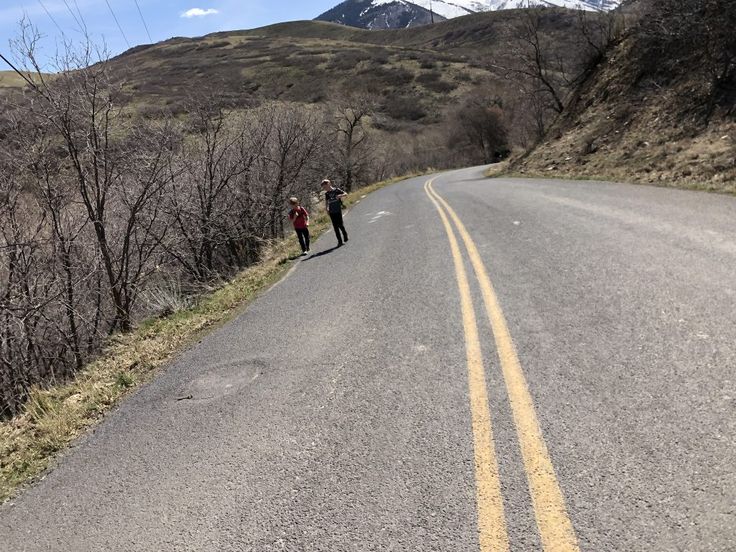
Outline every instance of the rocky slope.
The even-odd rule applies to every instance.
[[[528,155],[516,160],[513,170],[531,174],[589,177],[731,192],[736,194],[736,39],[732,32],[736,19],[736,12],[723,10],[687,12],[690,25],[686,26],[673,4],[646,0],[638,6],[643,16],[609,52],[606,58],[582,85],[548,135],[546,140]],[[667,11],[657,12],[663,5]]]

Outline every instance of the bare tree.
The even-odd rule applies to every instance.
[[[23,160],[30,168],[29,172],[39,203],[47,219],[50,231],[49,239],[53,256],[58,262],[60,273],[58,279],[62,292],[59,297],[65,315],[67,327],[63,329],[57,325],[72,354],[74,367],[81,370],[85,359],[84,347],[79,308],[78,288],[87,274],[81,268],[83,264],[79,254],[79,237],[87,226],[88,221],[74,203],[73,195],[74,191],[73,185],[61,175],[61,159],[57,152],[53,134],[49,135],[48,130],[39,120],[36,126],[36,134],[28,144],[27,157]]]
[[[29,103],[29,112],[36,118],[45,118],[58,134],[66,151],[67,169],[76,181],[78,193],[94,231],[115,312],[109,330],[121,329],[126,332],[131,326],[131,315],[138,287],[161,236],[155,234],[163,228],[155,223],[159,210],[153,205],[160,200],[166,177],[166,157],[171,150],[171,133],[155,124],[145,127],[140,123],[133,125],[124,117],[119,87],[111,81],[107,62],[103,59],[94,64],[91,46],[87,42],[81,50],[75,51],[69,47],[57,61],[60,70],[52,81],[45,77],[37,57],[38,34],[25,25],[20,38],[15,44],[16,49],[34,76],[30,80],[30,88],[40,102]]]
[[[191,100],[186,140],[172,173],[172,190],[167,199],[167,211],[176,228],[176,235],[165,242],[167,252],[197,281],[207,281],[230,269],[242,266],[249,256],[241,253],[246,241],[256,232],[252,225],[249,210],[257,199],[252,190],[255,169],[274,130],[270,124],[258,124],[244,116],[227,112],[215,94]]]
[[[550,108],[558,113],[564,111],[565,86],[568,81],[566,67],[561,62],[561,58],[554,50],[553,42],[542,32],[543,19],[545,14],[545,8],[530,7],[525,10],[521,21],[514,31],[517,37],[513,53],[518,63],[508,67],[508,71],[529,87],[531,92],[545,98]]]
[[[461,150],[465,148],[470,152],[467,161],[471,163],[475,162],[492,163],[502,159],[509,154],[508,135],[504,122],[504,116],[499,99],[476,95],[467,98],[451,115],[450,120],[452,122],[450,136],[451,146]]]
[[[635,31],[635,39],[642,64],[659,79],[673,79],[686,73],[702,75],[708,86],[704,115],[706,122],[710,119],[718,103],[724,100],[727,112],[733,114],[735,109],[733,99],[736,86],[736,13],[732,0],[651,0],[644,4],[644,12]]]
[[[326,153],[327,142],[322,121],[322,113],[316,109],[289,105],[272,105],[265,108],[265,116],[271,119],[273,132],[265,152],[269,175],[264,180],[268,193],[270,216],[269,223],[272,237],[280,237],[284,235],[284,207],[288,196],[311,189],[308,181],[315,179],[315,171],[320,165]]]
[[[366,120],[375,111],[375,103],[372,97],[362,94],[353,94],[336,103],[335,108],[335,126],[337,134],[336,161],[336,168],[340,178],[341,184],[346,191],[351,191],[355,183],[363,177],[371,159]]]
[[[526,98],[525,103],[536,128],[537,141],[541,140],[549,125],[549,121],[564,111],[569,97],[604,59],[611,46],[619,37],[623,28],[623,18],[617,13],[591,13],[579,10],[569,26],[576,52],[572,56],[569,51],[562,51],[559,38],[555,36],[555,19],[571,16],[546,7],[529,6],[522,15],[517,25],[512,28],[508,37],[512,46],[505,61],[498,66],[505,78]]]

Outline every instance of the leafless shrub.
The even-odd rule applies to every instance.
[[[690,101],[692,105],[699,104],[705,106],[703,114],[706,121],[711,117],[719,102],[729,115],[735,113],[736,96],[736,13],[732,0],[648,0],[642,3],[643,14],[634,30],[635,48],[639,55],[639,63],[644,70],[662,82],[683,78],[687,75],[701,75],[707,86],[700,96],[705,102]]]
[[[397,120],[410,121],[417,121],[427,116],[427,110],[423,105],[421,99],[415,96],[405,95],[390,95],[383,99],[382,106],[382,111],[390,117]]]
[[[15,47],[30,74],[26,93],[4,108],[0,117],[0,267],[0,417],[18,413],[31,388],[65,380],[89,360],[112,331],[128,331],[139,317],[148,313],[166,314],[189,306],[189,290],[197,290],[257,260],[268,241],[284,235],[284,201],[291,195],[301,195],[306,200],[330,163],[330,135],[334,130],[321,109],[281,104],[270,104],[237,113],[230,110],[228,100],[211,94],[183,105],[184,120],[167,117],[148,118],[125,111],[118,86],[111,80],[104,56],[95,62],[89,42],[80,50],[67,47],[58,59],[59,73],[48,80],[37,61],[37,34],[26,25]]]
[[[560,26],[559,18],[568,17],[550,8],[529,6],[507,36],[511,46],[507,59],[494,68],[526,98],[524,103],[531,114],[531,119],[536,130],[536,142],[542,138],[551,120],[564,111],[570,96],[604,58],[611,45],[618,37],[623,29],[620,17],[617,13],[604,14],[600,13],[591,14],[579,10],[575,18],[568,21],[568,32],[573,35],[572,42],[575,46],[575,54],[560,49],[562,44],[554,33]]]
[[[371,96],[363,94],[355,94],[347,96],[334,104],[334,124],[337,137],[333,158],[333,166],[339,177],[338,181],[345,190],[351,191],[356,184],[364,183],[366,176],[366,172],[372,160],[367,123],[367,119],[372,116],[376,108],[376,104]]]
[[[458,151],[466,152],[468,164],[491,163],[499,161],[506,157],[510,150],[508,138],[501,101],[496,98],[489,98],[479,95],[474,95],[465,99],[461,105],[449,115],[449,146]]]

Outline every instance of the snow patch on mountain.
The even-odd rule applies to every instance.
[[[523,8],[531,6],[578,8],[589,10],[609,10],[618,7],[621,0],[411,0],[346,0],[319,16],[317,20],[328,21],[366,29],[392,29],[419,26],[480,12]]]
[[[563,7],[574,9],[597,10],[607,10],[614,9],[620,4],[620,0],[412,0],[411,2],[403,0],[373,0],[372,5],[377,6],[396,3],[405,4],[414,4],[448,19],[479,12],[522,8],[533,6]]]

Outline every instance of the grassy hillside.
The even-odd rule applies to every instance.
[[[0,71],[0,88],[15,88],[23,86],[23,81],[21,77],[15,73],[11,71]]]
[[[419,160],[415,167],[398,167],[396,175],[420,166],[451,166],[475,161],[453,157],[452,151],[442,160],[437,155],[448,143],[459,144],[451,137],[455,110],[472,98],[483,98],[488,104],[503,103],[504,123],[509,129],[511,145],[527,144],[534,117],[527,114],[526,101],[501,67],[514,65],[520,26],[524,26],[527,10],[510,10],[470,15],[427,26],[395,30],[370,31],[319,21],[289,22],[252,30],[222,32],[196,38],[175,38],[156,44],[134,48],[108,62],[110,74],[123,85],[124,101],[150,119],[189,111],[192,96],[213,96],[233,108],[249,108],[271,100],[308,104],[326,104],[357,93],[371,98],[372,108],[370,124],[376,132],[375,141],[394,151],[396,142],[411,145],[428,159]],[[579,56],[581,35],[577,29],[578,15],[572,10],[546,9],[541,18],[540,35],[560,65],[573,65]],[[416,157],[416,151],[406,151],[398,157]]]
[[[509,29],[521,16],[521,12],[509,11],[474,15],[419,28],[382,31],[368,31],[316,21],[286,23],[253,30],[218,33],[199,38],[177,38],[151,46],[134,49],[113,60],[114,71],[123,79],[130,100],[150,110],[161,108],[181,110],[186,99],[192,92],[218,90],[235,106],[245,106],[266,99],[311,103],[322,102],[352,91],[367,92],[377,99],[382,112],[395,121],[429,123],[435,122],[442,111],[459,97],[475,90],[491,93],[503,84],[491,68],[506,55]],[[576,14],[563,10],[550,10],[543,31],[561,45],[561,52],[574,50],[567,29],[574,24]]]
[[[23,78],[13,71],[0,71],[0,89],[18,89],[23,87],[26,83]]]

